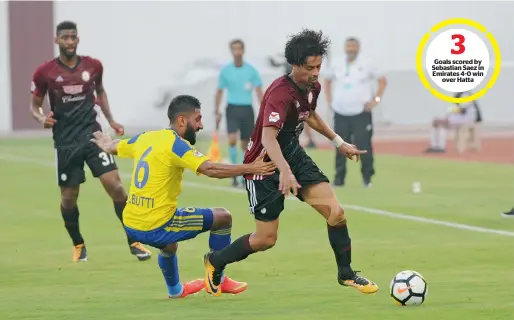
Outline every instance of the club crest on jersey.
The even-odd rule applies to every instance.
[[[300,108],[300,102],[299,101],[295,101],[295,105],[297,109]]]
[[[204,155],[200,152],[196,150],[193,151],[193,155],[194,155],[198,157],[203,157]]]
[[[82,76],[83,81],[87,82],[88,81],[90,80],[90,75],[88,71],[83,71]]]
[[[311,104],[313,100],[313,95],[312,91],[309,91],[308,96],[308,100],[309,104]]]
[[[63,86],[63,91],[67,94],[74,95],[82,93],[83,89],[83,85],[70,85],[66,86],[67,85]]]
[[[36,90],[36,86],[34,80],[33,82],[32,80],[31,85],[30,91],[33,92]]]
[[[269,116],[269,122],[278,122],[280,120],[280,116],[278,112],[271,112]]]
[[[56,82],[63,82],[63,78],[60,76],[59,75],[56,79]]]

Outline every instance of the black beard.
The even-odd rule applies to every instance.
[[[68,53],[67,49],[64,49],[60,48],[60,52],[64,57],[65,55],[66,59],[71,60],[76,54],[76,50],[72,53]]]
[[[184,139],[188,141],[191,145],[195,145],[196,141],[196,132],[194,128],[188,124],[185,131],[184,135]]]

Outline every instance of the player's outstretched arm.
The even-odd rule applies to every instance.
[[[112,114],[109,102],[106,91],[103,85],[103,66],[101,62],[97,61],[98,74],[95,80],[96,85],[95,89],[97,97],[97,103],[100,107],[104,116],[107,120],[112,129],[114,129],[118,136],[124,135],[124,126],[115,121]]]
[[[269,175],[273,174],[276,168],[273,162],[264,162],[264,153],[251,164],[240,164],[236,165],[228,164],[215,163],[208,161],[203,162],[198,168],[197,172],[210,177],[219,179],[226,178],[235,177],[243,175],[251,174],[258,175]]]
[[[345,154],[349,159],[353,160],[354,156],[356,157],[356,161],[359,161],[360,155],[368,152],[365,150],[358,150],[356,146],[346,142],[329,127],[314,110],[312,112],[306,122],[313,129],[327,138],[338,148],[339,152]]]
[[[118,143],[122,140],[116,139],[118,140],[114,140],[109,136],[100,131],[98,131],[93,133],[93,138],[90,140],[93,142],[100,148],[105,152],[110,154],[117,155],[118,153]]]
[[[336,134],[317,113],[317,112],[313,110],[310,114],[309,118],[306,121],[309,126],[313,129],[327,138],[332,141],[336,136]]]

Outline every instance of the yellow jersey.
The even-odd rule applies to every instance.
[[[124,225],[135,230],[148,231],[162,226],[174,216],[178,203],[178,198],[182,190],[182,181],[184,169],[187,168],[196,173],[200,165],[210,158],[195,150],[190,143],[182,138],[174,131],[169,129],[145,132],[128,139],[120,141],[117,146],[118,157],[134,158],[134,164],[127,203],[123,213],[123,221]]]

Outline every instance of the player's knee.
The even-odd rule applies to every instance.
[[[113,187],[113,191],[111,195],[111,198],[116,202],[122,202],[126,201],[127,196],[124,188],[121,182],[116,184]]]
[[[215,230],[217,229],[230,227],[232,224],[232,216],[228,210],[224,208],[214,208],[212,209],[214,218],[213,219],[213,224],[212,229]]]
[[[235,134],[229,134],[228,139],[229,146],[234,147],[236,146],[237,142],[237,135]]]
[[[347,223],[347,219],[345,215],[344,209],[340,206],[337,206],[339,207],[331,211],[329,217],[328,215],[327,224],[333,227],[337,227],[345,225]]]
[[[61,191],[61,204],[63,208],[70,209],[74,208],[77,204],[78,194],[79,193],[78,188],[62,188]]]
[[[71,209],[75,207],[76,207],[77,203],[77,199],[75,198],[73,198],[61,197],[61,204],[63,208],[67,209]]]
[[[165,248],[161,249],[159,254],[164,257],[170,257],[176,254],[176,253],[178,249],[178,244],[176,243],[170,243],[172,244],[168,244]]]
[[[276,243],[278,238],[278,234],[275,232],[270,232],[268,233],[256,234],[252,242],[251,240],[251,247],[255,250],[260,251],[264,251],[270,249],[275,246]]]
[[[248,140],[246,139],[247,140],[242,140],[240,141],[240,145],[242,150],[246,150],[248,144]]]
[[[117,179],[113,179],[113,180],[106,183],[106,190],[109,195],[112,199],[113,201],[118,202],[123,202],[125,201],[127,196],[121,180]]]

